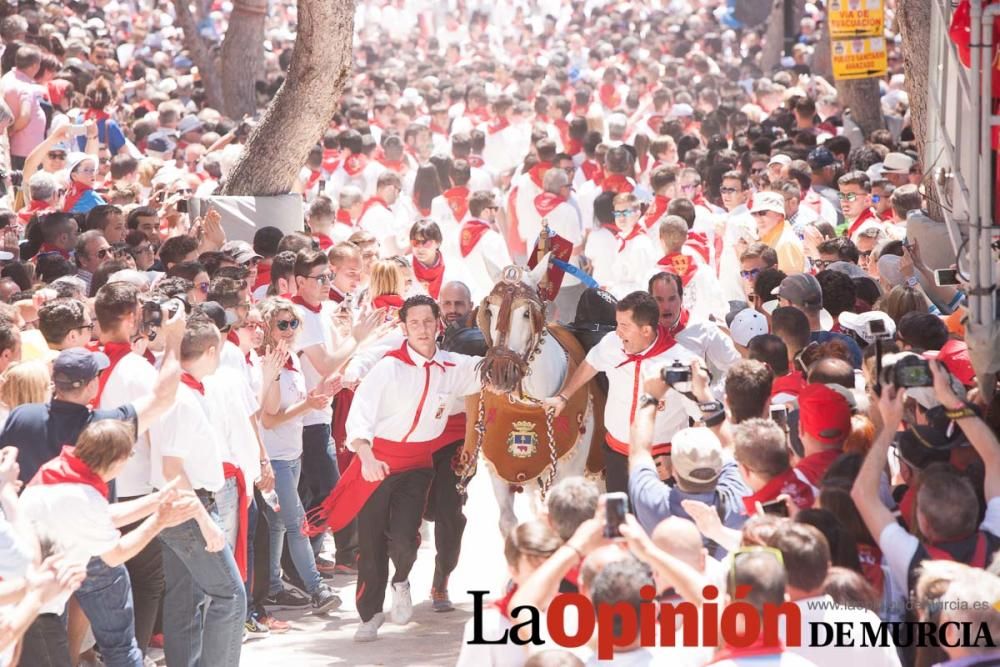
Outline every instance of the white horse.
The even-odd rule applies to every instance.
[[[535,306],[522,298],[515,300],[511,308],[509,331],[504,338],[499,331],[501,304],[487,296],[480,307],[489,311],[489,334],[487,338],[491,350],[510,359],[520,359],[522,363],[514,373],[513,382],[509,377],[500,388],[487,380],[491,359],[497,358],[488,353],[484,363],[484,382],[489,390],[510,394],[515,400],[526,403],[534,403],[557,394],[566,379],[568,364],[568,354],[552,335],[540,337],[538,313],[531,311],[542,303],[540,297]],[[584,475],[594,426],[593,404],[588,398],[588,409],[582,425],[582,431],[572,451],[558,461],[555,483],[566,477]],[[491,482],[500,508],[500,529],[505,538],[518,523],[514,508],[514,492],[510,484],[498,478],[491,466],[490,471]],[[502,270],[487,262],[494,283],[519,278],[525,293],[532,293],[537,296],[537,287],[548,265],[547,257],[529,272],[512,266]],[[508,351],[498,350],[498,343],[503,340]],[[542,477],[550,474],[547,468]],[[491,426],[487,424],[487,435]]]

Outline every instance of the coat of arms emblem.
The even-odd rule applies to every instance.
[[[517,458],[529,458],[534,455],[537,450],[538,441],[538,437],[534,429],[535,425],[533,421],[517,421],[512,424],[514,430],[510,432],[507,441],[508,453]]]

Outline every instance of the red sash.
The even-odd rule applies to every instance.
[[[335,216],[334,224],[341,224],[353,229],[355,225],[353,221],[351,220],[350,215],[347,210],[343,209],[338,209]]]
[[[491,135],[495,134],[502,131],[507,128],[510,124],[508,118],[499,118],[495,122],[490,124],[487,128],[487,133]]]
[[[851,224],[846,235],[849,239],[866,221],[871,220],[879,221],[872,208],[868,208]]]
[[[612,110],[617,109],[621,104],[621,96],[618,92],[614,84],[608,83],[603,83],[599,89],[599,98],[601,102],[607,109]]]
[[[647,212],[643,220],[645,228],[649,229],[660,221],[661,217],[665,215],[671,199],[662,195],[656,195],[654,199],[653,205]]]
[[[362,477],[360,459],[355,455],[331,493],[323,503],[308,514],[304,524],[304,533],[310,536],[321,534],[328,528],[335,532],[348,524],[358,513],[381,482],[369,482]],[[404,443],[390,441],[375,437],[372,446],[373,454],[379,460],[388,464],[391,474],[432,467],[433,463],[432,455],[440,448],[462,438],[465,433],[465,414],[450,416],[442,434],[433,440],[419,443],[408,442]]]
[[[339,150],[335,149],[323,149],[322,165],[322,169],[328,173],[335,171],[339,163]]]
[[[369,199],[365,202],[361,214],[362,218],[368,211],[368,210],[376,206],[380,205],[391,213],[389,206],[385,200],[377,196],[376,196]]]
[[[445,267],[442,255],[438,250],[435,264],[431,266],[426,266],[414,257],[412,265],[415,277],[418,281],[426,286],[429,294],[432,298],[437,299],[442,285],[444,271]]]
[[[596,160],[588,159],[582,162],[580,166],[587,181],[593,181],[599,186],[603,183],[604,177],[603,167]]]
[[[468,210],[468,200],[470,192],[468,188],[460,186],[448,189],[441,194],[447,201],[456,221],[461,221],[465,216]]]
[[[75,447],[64,445],[58,458],[51,460],[43,465],[29,483],[29,487],[37,484],[48,485],[67,483],[82,484],[92,487],[106,499],[108,498],[108,484],[84,462],[73,454]]]
[[[234,478],[237,486],[238,500],[238,526],[236,544],[234,556],[242,578],[245,582],[247,578],[247,560],[248,514],[249,504],[244,473],[239,467],[224,461],[223,466],[224,475],[226,479]]]
[[[26,225],[37,212],[54,210],[51,205],[47,202],[39,200],[31,200],[28,207],[21,210],[18,214],[18,216]]]
[[[662,266],[664,271],[677,275],[681,277],[683,286],[687,287],[697,271],[698,267],[695,261],[688,255],[678,252],[666,255],[657,262],[657,266]]]
[[[540,216],[545,217],[561,204],[566,202],[566,199],[556,194],[544,192],[536,196],[533,203]]]
[[[490,230],[490,225],[483,221],[476,219],[471,219],[462,224],[460,236],[460,252],[463,259],[470,254],[486,232]]]
[[[629,181],[627,177],[622,174],[613,173],[605,177],[602,184],[603,191],[611,191],[617,194],[626,193],[630,193],[634,191],[634,186]]]
[[[321,250],[325,251],[333,245],[333,241],[330,237],[325,234],[320,233],[316,233],[312,236],[319,244]]]
[[[77,181],[72,181],[65,195],[63,212],[67,212],[71,211],[81,196],[92,188]]]
[[[620,233],[615,235],[619,243],[618,252],[621,253],[625,248],[628,242],[643,235],[645,233],[640,225],[635,225],[630,233],[626,237],[622,237]]]

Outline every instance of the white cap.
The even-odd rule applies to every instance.
[[[779,193],[770,191],[760,191],[752,195],[750,209],[750,213],[756,213],[762,211],[769,211],[785,215],[785,204],[783,195]]]
[[[902,153],[888,153],[883,161],[882,174],[909,174],[911,168],[914,164],[914,160],[908,156]]]
[[[768,167],[775,164],[786,166],[790,164],[792,160],[791,157],[785,154],[777,154],[771,157],[768,163]]]
[[[741,346],[746,347],[753,338],[757,336],[769,333],[767,318],[761,313],[751,308],[745,308],[738,313],[733,319],[730,325],[730,332],[735,343]]]
[[[869,322],[879,321],[883,324],[886,337],[894,337],[896,332],[896,324],[888,314],[881,311],[874,310],[863,313],[856,313],[845,311],[838,316],[838,320],[842,328],[854,332],[868,343],[872,343],[877,338],[869,333]]]

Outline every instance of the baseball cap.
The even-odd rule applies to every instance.
[[[762,211],[769,211],[777,213],[784,216],[785,212],[784,198],[780,193],[768,191],[762,191],[754,194],[751,199],[750,208],[750,213],[756,213]]]
[[[896,152],[893,152],[886,155],[882,163],[882,174],[909,174],[911,168],[914,164],[914,160],[905,154]]]
[[[868,277],[868,274],[858,265],[852,262],[842,261],[836,261],[826,266],[827,270],[835,271],[846,274],[849,278],[863,278]]]
[[[827,148],[821,146],[813,149],[807,156],[807,161],[810,167],[814,170],[822,169],[838,162],[832,152]]]
[[[759,335],[768,334],[769,330],[766,317],[761,313],[751,308],[745,308],[735,315],[730,325],[730,332],[735,343],[741,346],[746,347],[752,339]]]
[[[829,445],[842,441],[850,434],[852,410],[846,397],[825,384],[813,383],[805,386],[799,393],[798,400],[801,431]]]
[[[920,437],[913,431],[907,429],[899,432],[896,437],[897,452],[902,459],[911,466],[922,470],[935,463],[949,463],[951,456],[949,449],[937,446],[926,446],[921,438],[924,434]]]
[[[675,476],[687,483],[699,485],[709,484],[716,481],[721,473],[723,465],[722,448],[717,436],[705,426],[681,429],[671,438],[671,462]]]
[[[694,111],[691,105],[684,103],[678,103],[673,106],[668,116],[670,118],[682,118],[694,116]]]
[[[210,318],[220,330],[225,330],[237,321],[237,317],[233,312],[229,311],[215,301],[206,301],[196,306],[195,310],[202,313]]]
[[[785,154],[778,154],[771,157],[770,161],[768,162],[768,166],[778,164],[783,166],[787,166],[792,162],[791,157]]]
[[[842,328],[856,334],[867,343],[875,342],[876,338],[869,333],[869,322],[880,321],[884,325],[885,333],[889,338],[895,337],[896,327],[894,320],[888,314],[881,311],[869,311],[861,314],[848,311],[844,311],[837,317]]]
[[[171,156],[176,147],[176,142],[166,132],[155,132],[147,139],[146,146],[146,152],[154,157],[166,158]]]
[[[177,129],[178,133],[182,135],[188,132],[196,131],[203,128],[203,123],[197,116],[189,115],[182,118],[178,124]]]
[[[222,246],[221,252],[233,258],[234,261],[241,265],[255,258],[262,258],[262,256],[255,252],[252,247],[247,241],[229,241]]]
[[[110,365],[110,360],[104,353],[91,351],[81,347],[65,349],[60,352],[53,363],[52,379],[55,384],[61,387],[75,389],[82,387],[94,379],[99,373]]]
[[[797,307],[821,308],[823,304],[822,289],[817,279],[813,275],[805,273],[799,273],[788,276],[782,280],[778,287],[773,289],[771,293],[785,299]]]
[[[942,363],[953,376],[966,387],[976,386],[975,372],[970,359],[967,345],[964,341],[950,340],[938,351],[931,351],[925,352],[925,356],[937,360]]]

